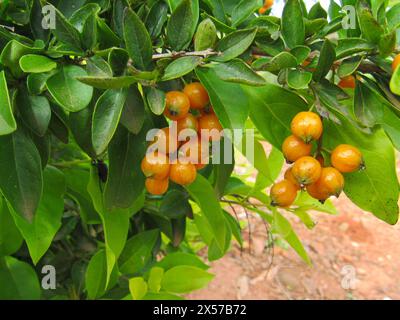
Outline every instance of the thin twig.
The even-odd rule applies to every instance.
[[[168,53],[154,54],[152,57],[153,60],[157,60],[165,58],[171,58],[175,59],[180,57],[189,56],[199,56],[205,58],[216,55],[221,55],[221,52],[218,52],[211,49],[206,49],[208,50],[196,51],[189,52],[183,51],[173,51]]]

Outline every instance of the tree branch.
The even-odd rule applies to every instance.
[[[173,51],[169,53],[154,54],[152,57],[153,60],[157,60],[165,58],[171,58],[175,59],[180,57],[189,56],[199,56],[205,58],[216,55],[221,55],[221,52],[214,51],[211,49],[206,49],[208,50],[198,51],[189,52],[183,51]]]

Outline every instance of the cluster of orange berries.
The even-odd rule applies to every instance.
[[[331,166],[324,167],[324,159],[320,153],[315,157],[311,156],[312,148],[312,141],[319,140],[323,132],[323,126],[320,116],[315,113],[309,111],[299,113],[292,119],[291,126],[292,135],[285,139],[282,146],[282,150],[287,162],[294,164],[284,173],[284,180],[276,183],[272,186],[270,193],[272,205],[283,207],[288,207],[295,201],[298,191],[303,188],[314,198],[323,202],[331,196],[339,196],[344,186],[344,178],[342,174],[356,171],[364,167],[362,155],[360,151],[353,146],[345,144],[338,145],[331,153]]]
[[[263,6],[264,7],[261,7],[258,11],[260,15],[261,15],[265,14],[267,10],[268,10],[273,6],[274,2],[274,0],[265,0]]]
[[[197,171],[205,167],[209,161],[209,140],[215,141],[220,139],[222,127],[210,104],[210,100],[207,92],[201,83],[196,82],[185,85],[183,92],[179,91],[171,91],[166,94],[166,104],[164,114],[169,119],[174,121],[172,126],[159,129],[154,138],[154,142],[149,147],[145,157],[142,161],[141,166],[142,171],[146,177],[145,186],[148,192],[155,195],[163,195],[168,189],[170,180],[179,185],[189,185],[196,179]],[[211,134],[203,137],[202,132],[207,132]],[[182,133],[185,138],[181,141]],[[172,132],[174,128],[176,132]]]

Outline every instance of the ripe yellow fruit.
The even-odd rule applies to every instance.
[[[170,173],[170,179],[175,183],[181,185],[188,185],[195,181],[197,175],[197,171],[195,165],[190,163],[179,163],[179,162],[175,164],[171,164]]]
[[[282,150],[285,158],[289,163],[294,162],[301,157],[310,155],[312,147],[312,145],[306,143],[301,139],[293,135],[291,135],[285,139],[282,146]]]
[[[302,157],[295,162],[292,168],[293,175],[300,185],[308,185],[316,182],[320,178],[321,172],[321,166],[319,162],[314,158],[310,156]]]
[[[395,71],[400,64],[400,54],[397,54],[392,63],[392,69],[394,73]]]
[[[163,180],[159,180],[151,178],[147,178],[145,181],[145,185],[146,189],[150,194],[157,195],[161,195],[165,193],[168,190],[169,182],[168,178]]]
[[[364,168],[364,163],[362,155],[360,151],[355,147],[351,145],[345,144],[341,144],[334,149],[331,154],[331,165],[341,172],[348,173],[356,171]]]
[[[301,112],[296,115],[292,120],[291,124],[291,128],[292,134],[303,140],[304,142],[308,143],[314,140],[319,139],[323,131],[323,127],[321,119],[319,115],[313,112],[307,111],[305,112]]]
[[[168,156],[161,153],[156,153],[158,152],[152,153],[152,152],[146,154],[141,163],[141,169],[143,173],[146,177],[150,177],[158,180],[162,180],[168,177],[170,168],[169,160]]]
[[[296,199],[297,193],[297,189],[295,185],[291,182],[285,179],[281,181],[274,184],[271,188],[270,193],[271,201],[271,205],[276,206],[283,207],[287,207],[291,205],[294,201]]]

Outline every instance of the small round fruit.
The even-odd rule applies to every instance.
[[[165,193],[168,190],[169,182],[168,178],[163,180],[159,180],[151,178],[146,178],[145,183],[146,190],[151,194],[156,195],[161,195]]]
[[[209,103],[210,100],[207,92],[203,85],[199,82],[192,82],[194,83],[187,84],[184,89],[183,91],[188,97],[190,101],[190,107],[193,109],[202,109],[206,107]]]
[[[394,73],[395,71],[400,64],[400,54],[397,54],[392,63],[392,69]]]
[[[271,188],[270,193],[271,201],[271,205],[276,206],[283,207],[287,207],[291,205],[294,201],[296,199],[297,193],[297,189],[293,183],[285,179],[281,181],[274,184]]]
[[[291,135],[285,139],[282,146],[282,150],[286,160],[290,163],[294,162],[301,157],[310,155],[312,147],[312,145],[306,143],[301,139],[293,135]]]
[[[354,76],[353,75],[349,75],[349,76],[344,77],[339,81],[338,86],[342,88],[347,88],[354,89],[356,86],[356,80]]]
[[[292,170],[292,168],[288,168],[285,172],[284,177],[284,179],[289,181],[292,182],[295,186],[297,190],[300,190],[301,188],[300,184],[297,181],[293,175]]]
[[[164,115],[170,119],[173,120],[178,120],[184,118],[188,113],[190,109],[190,103],[189,99],[186,94],[183,93],[178,91],[171,91],[166,94],[166,106],[164,111]]]
[[[293,175],[297,181],[301,185],[308,185],[316,182],[319,178],[321,174],[321,166],[319,162],[314,158],[310,156],[306,156],[298,159],[293,165],[292,170]]]
[[[207,165],[207,163],[198,163],[200,164],[195,164],[196,170],[198,171],[206,167]]]
[[[364,168],[364,164],[362,155],[360,151],[356,147],[349,145],[345,144],[341,144],[334,149],[331,154],[331,165],[341,172],[348,173],[356,171]]]
[[[158,131],[154,137],[154,142],[151,143],[149,147],[149,151],[153,148],[157,147],[158,149],[157,151],[164,154],[168,154],[173,153],[178,149],[179,143],[176,135],[174,138],[174,134],[170,133],[170,129],[171,128],[167,127],[159,130]]]
[[[221,139],[222,131],[223,129],[216,115],[214,114],[208,114],[210,115],[205,115],[200,117],[199,120],[199,131],[202,137],[204,137],[208,136],[210,141],[217,141]]]
[[[178,120],[177,122],[177,126],[178,138],[179,136],[179,135],[183,130],[188,129],[185,132],[186,135],[191,136],[196,135],[198,130],[198,120],[195,116],[190,113],[189,113],[183,118]]]
[[[306,189],[309,195],[315,199],[316,199],[323,203],[324,202],[329,198],[329,195],[327,191],[321,188],[318,184],[319,183],[314,183],[309,185],[308,186],[307,184]]]
[[[143,173],[146,177],[152,177],[153,179],[160,180],[166,179],[168,177],[170,168],[169,160],[168,156],[161,153],[156,153],[151,152],[146,154],[141,163],[141,169]]]
[[[190,184],[196,179],[197,173],[195,165],[190,163],[183,163],[177,162],[179,163],[173,164],[171,165],[170,172],[170,179],[175,183],[181,185],[188,185]]]
[[[316,184],[319,185],[320,189],[323,190],[330,196],[334,195],[334,196],[338,197],[342,191],[344,186],[344,178],[342,174],[336,169],[332,167],[325,167],[327,168],[322,168],[321,175]]]
[[[319,139],[322,134],[323,128],[322,122],[320,116],[314,112],[307,111],[303,112],[299,112],[292,120],[291,124],[291,128],[292,134],[300,138],[305,142],[308,143],[314,140]]]

